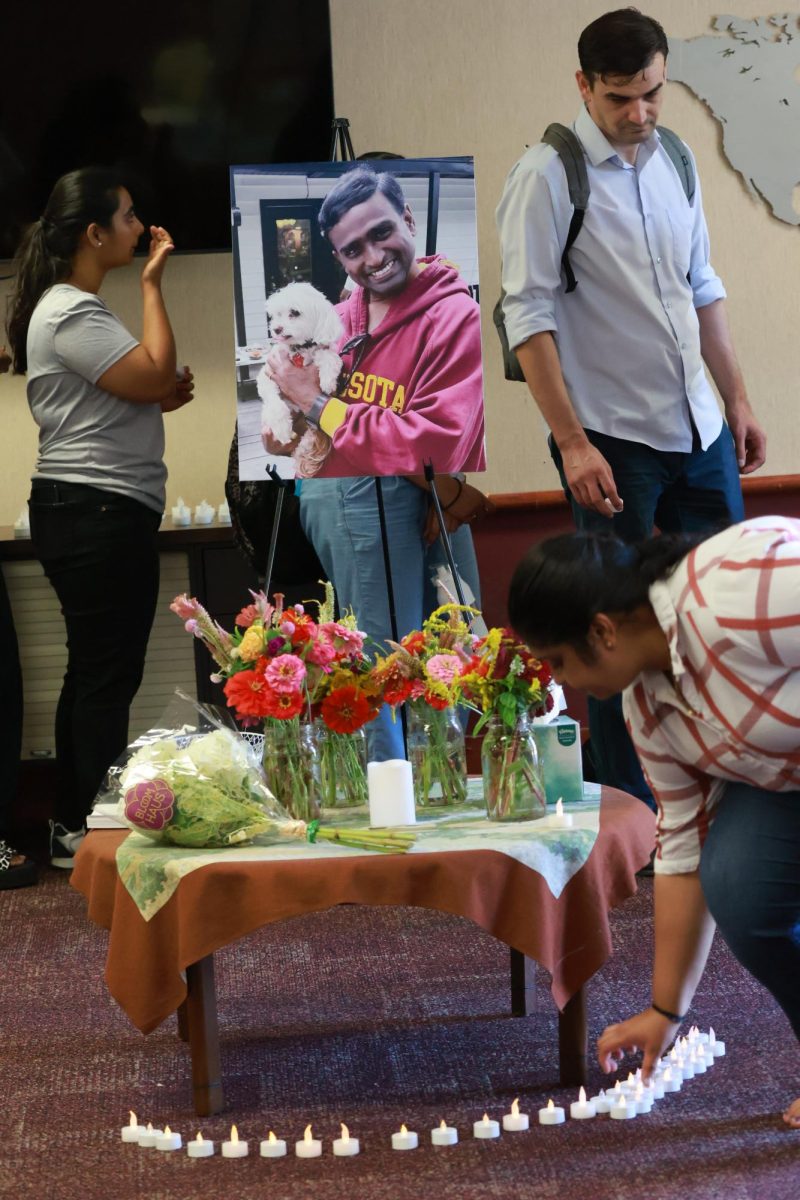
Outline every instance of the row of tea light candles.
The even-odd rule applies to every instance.
[[[651,1111],[654,1101],[669,1093],[679,1091],[684,1080],[705,1072],[726,1050],[725,1043],[717,1039],[712,1028],[706,1036],[694,1026],[688,1036],[681,1039],[661,1061],[647,1084],[642,1080],[641,1069],[607,1091],[602,1089],[595,1098],[588,1099],[582,1086],[577,1101],[570,1103],[570,1118],[578,1120],[591,1119],[606,1113],[613,1119],[626,1120]],[[129,1125],[121,1129],[122,1142],[174,1152],[182,1147],[182,1135],[165,1127],[164,1131],[139,1125],[135,1114],[131,1112]],[[341,1136],[332,1143],[334,1157],[352,1157],[360,1152],[359,1139],[350,1137],[348,1126],[341,1124]],[[302,1139],[295,1143],[295,1155],[302,1158],[316,1158],[322,1155],[322,1140],[314,1138],[309,1123]],[[513,1101],[510,1112],[502,1116],[502,1129],[507,1132],[529,1130],[530,1121],[528,1114],[520,1112],[518,1100]],[[228,1158],[248,1157],[250,1143],[240,1139],[235,1124],[229,1139],[221,1144],[222,1156]],[[287,1155],[287,1143],[270,1131],[267,1139],[260,1141],[260,1155],[268,1159]],[[445,1146],[458,1144],[458,1130],[443,1121],[431,1131],[431,1144]],[[500,1136],[500,1123],[485,1114],[482,1119],[473,1123],[473,1136],[478,1139],[493,1139]],[[416,1149],[419,1144],[418,1134],[402,1125],[399,1131],[391,1135],[392,1148],[399,1151]],[[539,1123],[545,1126],[563,1124],[566,1111],[551,1100],[537,1112]],[[198,1132],[196,1139],[186,1146],[188,1156],[194,1158],[211,1157],[215,1151],[215,1143]]]

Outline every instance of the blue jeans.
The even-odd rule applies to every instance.
[[[740,963],[770,992],[788,1017],[796,1036],[800,1039],[800,792],[782,793],[767,791],[745,784],[730,784],[721,799],[701,854],[700,878],[707,905],[723,937]]]
[[[592,532],[613,532],[628,543],[651,537],[655,525],[663,533],[712,533],[745,518],[733,437],[725,424],[717,440],[703,452],[697,437],[690,453],[659,451],[645,445],[585,430],[589,441],[603,454],[611,468],[619,494],[624,502],[624,511],[610,519],[579,506],[568,489],[559,450],[551,436],[548,443],[578,530]],[[603,701],[587,698],[592,755],[598,780],[637,796],[655,810],[655,805],[623,721],[620,695]]]
[[[340,609],[353,608],[359,627],[387,653],[386,641],[392,633],[374,477],[303,480],[300,496],[301,523],[335,589]],[[428,503],[427,493],[401,477],[382,478],[398,638],[418,627],[438,602],[429,577],[444,557],[440,542],[426,549],[422,534]],[[376,720],[367,727],[370,760],[405,758],[401,722],[384,709]],[[470,528],[461,526],[450,539],[458,572],[480,600],[478,572]]]
[[[70,831],[81,829],[108,768],[127,749],[129,708],[141,682],[147,645],[158,596],[159,558],[155,540],[161,516],[134,499],[82,485],[34,480],[29,505],[32,542],[45,572],[60,601],[66,625],[68,661],[55,718],[55,741],[60,780],[54,819]]]

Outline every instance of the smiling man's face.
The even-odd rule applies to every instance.
[[[377,190],[370,199],[349,209],[327,234],[335,256],[352,280],[378,298],[391,298],[403,290],[409,280],[417,274],[419,269],[415,257],[415,221],[407,205],[400,214],[383,193]]]

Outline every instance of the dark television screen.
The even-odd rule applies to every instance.
[[[0,102],[0,258],[11,258],[24,225],[39,216],[55,179],[69,170],[88,164],[117,165],[132,193],[142,221],[166,226],[180,251],[230,249],[229,165],[323,160],[329,156],[333,107],[328,0],[143,0],[119,9],[81,0],[55,7],[25,0],[5,7],[2,23],[3,63]]]

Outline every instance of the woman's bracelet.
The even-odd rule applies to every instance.
[[[687,1013],[681,1016],[663,1008],[651,1001],[650,1007],[660,1015],[672,1022],[680,1025],[686,1018]]]
[[[458,486],[458,490],[452,500],[446,505],[442,507],[442,512],[447,512],[458,502],[463,490],[463,482],[459,479],[455,479]]]

